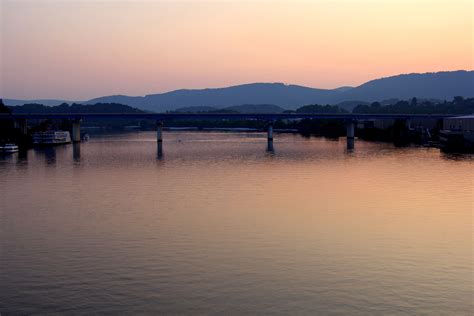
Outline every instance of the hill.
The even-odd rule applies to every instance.
[[[416,97],[419,99],[429,99],[450,100],[457,96],[470,97],[474,97],[474,71],[454,71],[452,72],[444,72],[417,74],[407,74],[378,79],[370,81],[353,89],[345,91],[339,94],[333,102],[337,101],[341,102],[351,100],[357,100],[369,102],[393,99],[407,100]]]
[[[143,111],[126,105],[113,103],[100,103],[87,105],[79,104],[75,104],[69,105],[66,103],[56,106],[47,106],[40,104],[27,104],[19,106],[9,106],[8,108],[14,113],[64,113],[68,114],[79,113],[143,113]]]
[[[178,108],[173,112],[189,113],[212,112],[218,113],[223,112],[230,113],[228,112],[241,113],[280,113],[286,110],[276,105],[268,104],[245,104],[241,105],[217,108],[219,107],[201,106],[194,106]]]
[[[366,104],[374,101],[393,100],[408,100],[414,97],[422,99],[452,100],[455,96],[474,97],[474,71],[467,71],[461,70],[457,71],[416,74],[405,74],[373,80],[356,87],[342,87],[334,89],[318,89],[296,85],[289,85],[281,83],[254,83],[222,88],[202,89],[183,89],[157,94],[152,94],[144,96],[133,96],[119,95],[96,98],[82,103],[88,104],[105,103],[115,103],[124,104],[147,111],[159,112],[172,111],[182,108],[196,107],[220,109],[243,105],[258,105],[251,111],[267,111],[261,104],[274,105],[284,109],[295,110],[299,107],[310,104],[338,104],[343,108],[349,111],[359,104]],[[26,101],[6,99],[4,104],[9,105],[28,103],[55,104],[63,101],[57,100],[34,100]]]
[[[8,106],[15,106],[27,104],[41,104],[47,106],[57,106],[64,103],[82,103],[79,101],[72,101],[53,99],[41,99],[29,100],[9,99],[3,99],[4,104]]]
[[[221,108],[232,106],[250,104],[273,104],[285,108],[295,108],[299,105],[313,103],[315,99],[325,103],[330,101],[332,97],[341,91],[333,90],[317,89],[294,85],[287,85],[280,83],[255,83],[223,88],[193,90],[183,89],[160,94],[154,94],[143,97],[111,96],[94,99],[86,102],[91,103],[103,102],[108,103],[112,102],[125,104],[145,110],[160,112],[174,110],[182,107],[203,106],[207,106]]]
[[[247,84],[223,88],[207,89],[187,89],[177,90],[160,94],[153,94],[142,97],[116,96],[111,96],[94,99],[86,103],[93,103],[102,102],[127,104],[141,109],[159,112],[173,110],[183,107],[203,106],[221,108],[245,104],[273,104],[286,109],[294,110],[301,106],[309,104],[337,104],[343,102],[348,111],[359,102],[370,102],[391,99],[407,100],[413,97],[429,99],[451,100],[454,96],[474,97],[474,71],[453,71],[451,72],[444,72],[417,74],[406,74],[373,80],[354,88],[348,87],[343,87],[335,89],[318,89],[295,85],[288,85],[280,83],[259,83]]]
[[[222,109],[224,110],[233,111],[241,113],[281,113],[286,110],[279,106],[271,104],[243,104],[245,105],[241,105],[226,107]]]
[[[189,107],[184,107],[178,108],[173,112],[188,113],[195,113],[208,112],[217,111],[218,109],[214,107],[206,106],[191,106]]]

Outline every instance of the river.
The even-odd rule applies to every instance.
[[[0,157],[0,313],[81,313],[249,314],[390,315],[473,315],[473,246],[474,156],[447,155],[434,148],[397,148],[390,144],[356,141],[355,151],[347,151],[344,139],[305,138],[292,134],[275,134],[274,152],[267,152],[265,134],[256,133],[164,132],[163,156],[158,157],[155,134],[150,132],[95,136],[79,146],[67,145]]]

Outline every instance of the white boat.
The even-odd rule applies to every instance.
[[[0,147],[0,152],[3,153],[14,153],[19,151],[18,146],[14,144],[8,143]]]
[[[33,136],[33,143],[36,145],[53,145],[66,144],[71,142],[70,133],[67,131],[48,131],[44,132],[36,132]]]

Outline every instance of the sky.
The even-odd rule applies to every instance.
[[[372,79],[405,73],[473,69],[473,23],[474,9],[472,0],[315,0],[311,1],[285,0],[276,1],[264,0],[219,1],[85,0],[0,0],[0,97],[23,99],[53,98],[72,100],[85,100],[100,96],[120,94],[143,95],[185,88],[199,88],[220,87],[253,82],[281,82],[320,88],[334,88],[342,86],[356,86]]]

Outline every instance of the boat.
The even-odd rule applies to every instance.
[[[14,153],[19,151],[18,146],[14,144],[10,143],[8,143],[0,147],[0,152],[3,153]]]
[[[52,131],[38,132],[34,133],[33,138],[33,143],[36,145],[53,145],[66,144],[71,142],[70,133],[67,131],[63,131],[55,130],[57,131]]]

